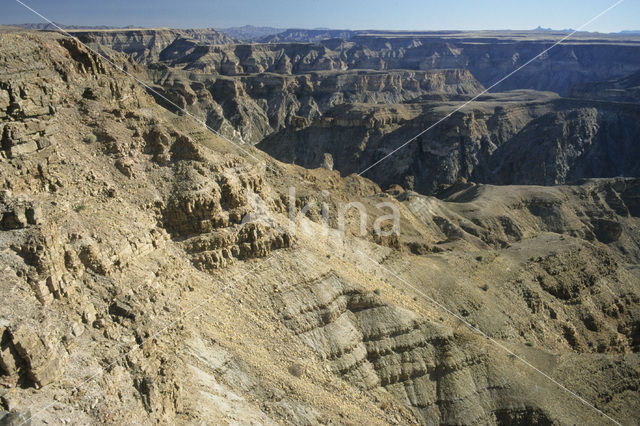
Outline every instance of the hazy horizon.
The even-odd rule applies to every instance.
[[[309,27],[292,26],[290,27],[273,27],[262,25],[253,25],[249,24],[229,26],[225,27],[221,26],[200,26],[202,27],[184,26],[180,27],[174,26],[144,26],[132,24],[124,25],[84,25],[76,23],[54,22],[54,24],[60,26],[64,29],[74,28],[83,29],[81,28],[94,29],[106,28],[113,29],[155,29],[160,28],[179,29],[206,29],[211,28],[215,30],[222,30],[248,27],[249,28],[265,28],[284,31],[290,30],[331,31],[378,31],[401,32],[499,32],[515,32],[538,31],[561,32],[569,32],[575,30],[571,28],[546,28],[538,26],[537,28],[503,28],[481,29],[460,29],[454,28],[432,29],[391,29],[369,28],[355,29],[351,28]],[[640,33],[640,29],[625,29],[619,31],[605,32],[584,30],[579,32],[590,33],[612,34],[631,33]],[[43,22],[24,22],[7,24],[1,23],[0,25],[9,26],[25,26],[46,25],[50,23],[45,21]]]
[[[394,1],[371,0],[366,6],[352,0],[338,0],[298,2],[287,0],[264,2],[245,0],[242,5],[226,0],[184,0],[178,3],[168,0],[131,2],[120,0],[105,3],[93,1],[63,0],[53,4],[44,0],[25,0],[24,3],[53,22],[71,26],[105,26],[120,27],[133,26],[143,28],[163,27],[180,28],[228,28],[248,25],[258,27],[319,29],[423,31],[468,31],[503,30],[526,31],[541,27],[560,31],[580,27],[596,15],[614,4],[614,0],[561,1],[541,0],[536,4],[490,0],[481,3],[467,0],[453,0],[448,2]],[[626,0],[585,28],[584,31],[608,33],[639,30],[640,3]],[[0,25],[48,23],[14,0],[7,0]]]

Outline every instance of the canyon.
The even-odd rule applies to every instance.
[[[548,184],[570,183],[588,177],[637,176],[635,136],[638,110],[633,98],[633,73],[640,70],[640,38],[616,34],[608,37],[580,33],[545,52],[562,35],[551,32],[475,32],[413,33],[351,32],[347,35],[300,30],[297,36],[251,44],[208,43],[182,36],[170,45],[164,42],[155,45],[153,56],[136,50],[137,41],[126,42],[126,37],[117,43],[97,37],[97,44],[127,53],[150,68],[148,80],[153,81],[165,107],[195,114],[221,134],[259,147],[278,159],[313,168],[323,166],[325,159],[344,175],[358,173],[455,110],[455,115],[393,157],[384,169],[372,170],[366,175],[384,188],[394,183],[429,194],[460,179],[496,184]],[[593,86],[618,79],[626,98],[614,97]],[[501,78],[542,52],[546,53],[498,85],[492,86]],[[101,33],[89,32],[78,34],[91,40]]]
[[[213,30],[73,30],[77,40],[56,31],[0,30],[0,281],[5,301],[0,306],[0,421],[39,424],[133,423],[314,424],[602,424],[612,420],[633,425],[640,415],[640,232],[640,181],[638,174],[639,105],[633,99],[634,73],[640,71],[635,37],[580,35],[513,80],[475,99],[502,72],[523,63],[549,44],[549,34],[361,34],[304,42],[239,43]],[[384,236],[374,233],[376,219],[389,213],[389,205],[399,213],[398,231]],[[360,177],[358,173],[461,106],[456,113]],[[341,204],[359,202],[367,212],[364,236],[358,232],[362,218],[355,209],[339,218]]]

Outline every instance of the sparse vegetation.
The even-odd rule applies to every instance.
[[[486,284],[481,285],[480,287],[483,291],[487,292],[485,291],[488,291],[489,287],[489,285],[485,283]]]
[[[97,142],[97,137],[95,134],[91,133],[90,133],[83,138],[83,141],[88,144],[94,143]]]
[[[376,295],[380,295],[381,294],[381,290],[378,288],[377,287],[374,291],[374,292]]]
[[[74,207],[74,211],[77,213],[79,213],[85,210],[86,210],[87,207],[86,204],[82,203],[80,204],[79,204]]]

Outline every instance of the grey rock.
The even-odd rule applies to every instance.
[[[8,412],[4,411],[0,412],[0,426],[31,426],[31,412],[27,410],[22,412],[14,411],[10,411]]]

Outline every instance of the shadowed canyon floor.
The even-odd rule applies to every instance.
[[[186,116],[170,112],[134,81],[73,40],[53,32],[0,31],[0,282],[4,299],[0,307],[0,401],[2,410],[39,424],[136,423],[309,424],[604,424],[607,419],[497,345],[507,348],[623,424],[634,424],[640,416],[640,231],[640,181],[637,177],[637,105],[607,101],[563,99],[554,94],[526,91],[487,95],[456,115],[433,137],[441,146],[420,143],[392,160],[373,180],[348,174],[367,162],[395,131],[398,141],[484,88],[469,70],[334,70],[315,45],[290,47],[306,52],[297,59],[278,44],[280,65],[263,66],[255,57],[270,63],[275,47],[256,46],[238,65],[232,58],[248,50],[247,46],[198,43],[182,34],[168,44],[189,44],[191,58],[171,57],[171,47],[131,57],[102,46],[113,60],[158,89],[229,136],[241,137],[286,160],[314,168],[280,162],[247,143],[238,148]],[[389,213],[380,203],[388,202],[399,211],[400,233],[381,238],[373,232],[375,218]],[[346,233],[339,233],[339,204],[356,201],[367,208],[366,235],[358,235],[360,218],[354,209],[344,216]],[[292,227],[288,217],[291,206],[296,214],[305,204],[311,206]],[[534,134],[554,135],[543,140],[559,150],[532,142]],[[329,229],[323,225],[322,203],[327,204]],[[258,220],[244,220],[259,211]]]

